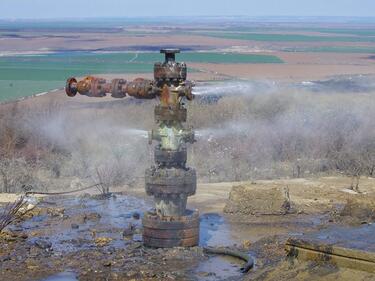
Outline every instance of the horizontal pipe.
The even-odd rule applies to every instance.
[[[68,79],[65,88],[67,96],[73,97],[78,93],[90,97],[103,97],[110,93],[113,98],[123,98],[129,96],[140,99],[153,99],[160,95],[162,105],[166,107],[175,106],[179,103],[180,98],[185,97],[189,100],[193,100],[194,96],[192,92],[193,83],[189,81],[185,81],[177,86],[169,86],[166,84],[161,88],[155,85],[155,81],[139,78],[129,82],[124,79],[115,79],[108,81],[106,79],[92,76],[88,76],[79,81],[73,77]]]

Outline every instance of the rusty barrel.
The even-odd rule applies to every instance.
[[[146,212],[143,218],[143,237],[144,245],[150,247],[163,248],[180,247],[188,247],[197,246],[199,243],[199,212],[197,211],[187,210],[185,216],[175,217],[161,217],[152,212]]]

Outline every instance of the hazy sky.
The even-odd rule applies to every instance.
[[[266,16],[343,16],[370,17],[375,16],[375,0],[0,0],[0,18],[72,18],[95,17],[122,17],[153,16],[170,16],[174,15],[189,16],[210,15],[208,16],[227,15]]]

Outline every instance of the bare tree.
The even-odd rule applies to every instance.
[[[0,187],[2,187],[2,192],[9,193],[13,192],[28,191],[42,186],[42,184],[37,177],[36,174],[38,167],[37,165],[29,163],[23,158],[11,157],[13,158],[2,158],[0,162]]]
[[[360,153],[356,150],[351,150],[347,149],[338,153],[335,158],[335,164],[338,170],[342,171],[345,174],[351,178],[350,189],[359,192],[359,187],[360,179],[364,171],[364,165]]]
[[[366,138],[360,147],[361,149],[361,159],[363,163],[364,167],[364,169],[367,175],[373,177],[375,174],[375,143],[374,139],[370,138],[371,139]]]
[[[114,169],[113,169],[108,165],[101,165],[103,166],[97,167],[96,166],[94,179],[98,185],[98,188],[102,195],[108,195],[110,192],[110,187],[114,186],[116,182],[116,178],[115,176],[116,174]]]
[[[26,202],[25,197],[21,196],[20,198],[13,203],[11,203],[7,204],[0,215],[0,233],[9,225],[21,217],[26,214],[27,210],[26,206],[27,204],[27,200]]]

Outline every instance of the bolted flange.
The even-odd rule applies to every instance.
[[[154,212],[146,212],[143,218],[143,240],[145,245],[149,247],[162,247],[166,248],[182,246],[183,247],[191,247],[199,244],[199,211],[186,210],[185,216],[175,217],[160,217]]]
[[[163,194],[167,195],[172,194],[184,194],[188,196],[194,195],[196,191],[196,174],[195,170],[190,168],[186,169],[166,168],[161,169],[157,168],[146,169],[145,179],[146,185],[146,191],[147,195]]]
[[[154,153],[155,161],[159,166],[174,167],[180,167],[184,168],[186,164],[187,158],[187,153],[186,148],[182,148],[179,150],[167,150],[161,149],[158,145],[155,149]]]
[[[180,63],[175,61],[175,54],[181,51],[178,49],[162,49],[160,52],[165,54],[165,60],[163,63],[159,62],[154,64],[154,78],[158,83],[171,82],[181,82],[186,80],[187,76],[187,67],[185,63]]]

